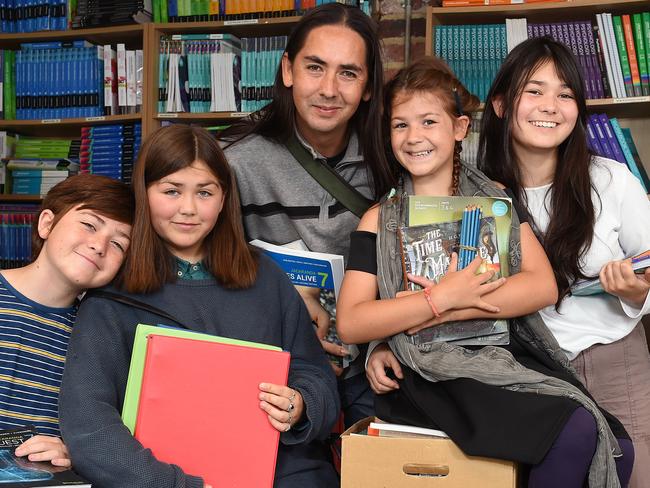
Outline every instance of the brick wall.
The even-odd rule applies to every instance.
[[[379,24],[380,28],[379,32],[384,48],[384,64],[386,80],[404,65],[405,21],[405,9],[402,5],[402,0],[377,0]],[[427,4],[426,0],[411,0],[411,35],[410,58],[412,62],[425,54],[425,34],[426,30],[425,11]]]

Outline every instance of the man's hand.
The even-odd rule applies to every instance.
[[[314,287],[294,286],[302,298],[304,302],[312,321],[316,328],[316,334],[323,348],[327,353],[335,356],[344,357],[348,355],[349,351],[343,346],[325,340],[330,327],[331,318],[328,312],[321,306],[319,298],[320,294],[320,289]],[[336,375],[339,376],[344,372],[342,368],[335,364],[330,362],[331,365]]]
[[[372,389],[376,394],[383,394],[399,388],[399,384],[387,376],[385,371],[386,367],[392,369],[397,378],[402,379],[403,377],[401,367],[399,362],[386,343],[377,346],[370,355],[366,369],[366,374]]]
[[[27,456],[29,461],[49,461],[53,466],[71,467],[71,462],[67,448],[60,437],[41,435],[37,435],[27,440],[15,449],[15,455],[19,457]]]

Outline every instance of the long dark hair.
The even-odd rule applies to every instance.
[[[547,230],[542,234],[533,221],[531,224],[542,244],[552,265],[559,290],[559,298],[556,308],[570,291],[570,286],[578,279],[586,277],[581,270],[580,259],[592,244],[595,210],[591,195],[592,187],[589,170],[592,155],[587,147],[586,138],[587,110],[584,92],[584,81],[576,59],[566,46],[548,37],[538,37],[522,42],[509,53],[496,76],[487,97],[483,116],[479,146],[479,167],[491,178],[507,186],[526,204],[526,195],[523,190],[521,171],[513,149],[511,128],[515,118],[519,100],[525,85],[536,70],[549,61],[553,64],[559,77],[573,92],[578,109],[578,118],[574,129],[558,148],[557,162],[553,179],[549,213],[550,220]],[[501,116],[496,113],[493,103],[496,99],[501,103]]]
[[[252,251],[245,240],[240,210],[240,203],[233,174],[215,138],[203,128],[180,124],[175,124],[157,130],[144,141],[134,169],[133,180],[136,208],[131,243],[119,282],[129,293],[144,293],[156,291],[166,283],[174,282],[177,278],[175,259],[152,225],[147,190],[151,185],[168,175],[190,166],[197,160],[205,163],[218,180],[224,195],[223,207],[214,228],[205,238],[203,245],[205,256],[203,263],[213,276],[223,285],[230,288],[245,288],[251,286],[256,278],[257,268],[256,254]]]
[[[302,17],[289,36],[285,52],[291,63],[303,47],[309,33],[319,27],[331,25],[342,25],[356,32],[364,41],[366,49],[366,64],[368,68],[368,79],[366,89],[370,96],[368,101],[361,101],[356,113],[350,121],[350,126],[354,128],[359,137],[364,160],[373,174],[375,197],[381,196],[383,190],[391,184],[381,180],[387,165],[385,157],[381,150],[381,112],[383,73],[380,43],[375,22],[358,8],[346,6],[339,3],[330,3],[314,9]],[[295,132],[295,109],[291,88],[284,87],[282,72],[279,68],[276,73],[273,89],[273,101],[265,107],[222,133],[219,137],[232,145],[252,133],[259,134],[284,144]],[[378,178],[375,173],[382,175]]]
[[[471,122],[471,113],[477,110],[480,104],[480,100],[466,89],[442,59],[434,57],[425,57],[396,72],[393,78],[386,84],[384,91],[384,113],[382,119],[382,125],[384,132],[384,148],[388,157],[390,174],[388,178],[397,179],[403,169],[393,154],[390,139],[391,130],[392,106],[396,97],[401,94],[425,93],[434,94],[441,102],[444,110],[454,119],[462,115],[468,116]],[[456,141],[454,150],[453,169],[453,178],[450,184],[450,194],[455,194],[458,189],[461,166],[460,161],[462,142]]]

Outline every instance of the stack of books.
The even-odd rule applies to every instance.
[[[80,172],[98,174],[121,180],[128,183],[131,181],[133,166],[138,154],[141,142],[141,123],[120,124],[85,127],[81,128]]]
[[[28,137],[21,137],[16,139],[14,156],[3,161],[6,172],[5,193],[20,195],[44,195],[55,185],[78,171],[79,141],[72,139],[52,139]]]
[[[464,268],[477,253],[483,261],[477,273],[495,271],[494,279],[509,275],[508,254],[512,209],[511,200],[506,198],[410,196],[408,204],[407,225],[399,228],[404,280],[407,290],[419,290],[420,286],[408,281],[408,273],[437,282],[447,273],[453,252],[459,253],[459,269]],[[479,320],[449,322],[423,329],[408,338],[415,345],[437,342],[452,342],[457,345],[500,345],[509,343],[508,321],[499,319],[483,319]]]

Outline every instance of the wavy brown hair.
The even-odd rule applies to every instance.
[[[384,133],[384,149],[388,157],[390,174],[381,180],[395,180],[399,178],[403,169],[392,152],[390,137],[391,130],[392,106],[395,100],[399,95],[421,93],[434,94],[441,102],[444,110],[454,119],[463,115],[469,117],[471,126],[472,113],[478,109],[481,101],[466,89],[443,60],[436,57],[424,57],[397,72],[384,88],[384,113],[382,119],[382,125]],[[454,148],[453,176],[450,185],[450,191],[452,195],[457,193],[461,168],[460,163],[462,147],[462,141],[457,141]],[[384,188],[384,194],[390,188]]]
[[[255,280],[257,272],[257,255],[246,242],[241,220],[240,206],[234,176],[215,138],[203,128],[180,124],[175,124],[157,130],[144,141],[135,166],[132,183],[135,196],[136,208],[131,244],[119,282],[122,287],[131,293],[144,293],[157,291],[166,283],[174,282],[177,278],[175,258],[159,235],[155,232],[151,220],[147,191],[150,186],[164,177],[190,166],[196,161],[204,162],[218,180],[224,195],[224,203],[215,226],[205,238],[203,244],[205,255],[203,263],[207,270],[223,285],[230,288],[245,288],[251,286]]]
[[[550,222],[545,233],[540,232],[534,221],[529,222],[544,248],[553,268],[559,291],[557,308],[570,291],[571,285],[578,279],[587,278],[580,268],[580,259],[591,245],[596,216],[591,192],[592,186],[589,171],[592,155],[587,146],[586,128],[587,110],[584,92],[584,81],[576,59],[566,46],[548,37],[537,37],[523,42],[514,48],[505,59],[489,90],[483,116],[479,146],[479,168],[491,178],[510,188],[525,205],[527,196],[523,190],[521,170],[513,149],[511,128],[515,118],[519,100],[525,85],[535,71],[546,63],[551,62],[555,67],[558,77],[572,90],[579,112],[575,127],[567,139],[560,144],[552,187],[549,212]],[[500,102],[503,113],[499,116],[492,105],[496,99]]]
[[[105,176],[88,174],[79,174],[68,178],[57,184],[49,191],[43,200],[41,210],[49,209],[54,215],[51,228],[54,228],[59,221],[68,211],[78,206],[80,210],[87,209],[106,217],[129,225],[133,223],[135,205],[133,195],[129,186],[122,182]],[[35,260],[41,252],[44,240],[38,233],[38,218],[32,227],[32,259]]]

